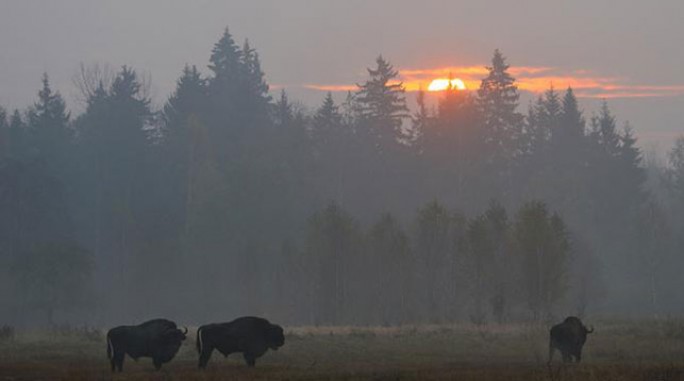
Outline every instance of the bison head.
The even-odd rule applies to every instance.
[[[285,340],[283,330],[281,326],[275,324],[271,324],[267,331],[266,338],[267,336],[268,346],[273,350],[278,350],[278,348],[284,345]]]
[[[160,344],[158,348],[159,353],[159,357],[163,363],[170,361],[177,353],[186,337],[188,330],[184,326],[184,331],[176,328],[167,330],[161,335]]]

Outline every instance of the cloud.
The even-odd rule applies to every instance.
[[[537,66],[519,66],[508,69],[510,73],[515,79],[519,90],[534,93],[542,93],[552,86],[559,90],[572,86],[578,97],[587,98],[619,98],[664,97],[684,95],[684,85],[660,85],[640,84],[625,78],[600,75],[590,70],[582,69],[575,69],[571,70],[560,68]],[[468,89],[473,90],[478,89],[482,79],[488,74],[487,67],[483,66],[449,66],[433,68],[412,68],[399,70],[400,79],[405,88],[409,92],[426,89],[433,80],[438,79],[457,78],[462,80]],[[344,92],[357,90],[357,86],[353,84],[306,84],[301,87],[314,90],[337,92]]]

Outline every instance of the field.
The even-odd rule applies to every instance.
[[[137,363],[127,357],[122,374],[111,375],[105,352],[105,342],[103,337],[74,330],[68,333],[40,332],[19,332],[13,340],[0,343],[0,380],[326,380],[429,380],[436,379],[473,380],[582,380],[659,381],[684,380],[684,321],[674,320],[655,321],[595,321],[596,332],[589,337],[585,350],[584,363],[562,366],[559,362],[547,367],[547,328],[533,325],[495,325],[482,329],[469,325],[407,327],[397,328],[353,328],[349,327],[287,328],[286,345],[277,352],[271,351],[257,361],[257,368],[247,369],[239,355],[233,355],[227,359],[215,353],[206,371],[197,371],[193,329],[178,356],[158,373],[154,371],[150,359],[140,359]]]

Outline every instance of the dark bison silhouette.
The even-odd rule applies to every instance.
[[[248,316],[239,318],[227,323],[210,324],[199,327],[196,339],[196,345],[199,356],[198,367],[204,369],[214,349],[218,351],[226,357],[232,353],[242,353],[247,365],[251,368],[255,366],[256,359],[262,356],[269,348],[275,350],[284,345],[284,336],[282,327],[271,323],[266,319]]]
[[[573,357],[578,364],[581,360],[582,350],[587,338],[587,334],[594,332],[593,328],[590,330],[586,328],[579,318],[571,316],[566,318],[563,322],[552,327],[550,331],[549,354],[549,363],[551,363],[554,353],[556,349],[561,352],[563,362],[571,362]]]
[[[121,326],[110,329],[107,334],[107,355],[110,360],[113,373],[117,368],[120,373],[123,367],[124,358],[126,354],[135,360],[141,357],[151,357],[155,368],[159,370],[163,364],[173,359],[186,337],[187,328],[183,331],[179,329],[174,322],[164,319],[154,319],[136,326]]]

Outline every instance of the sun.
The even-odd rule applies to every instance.
[[[460,79],[452,79],[449,82],[449,79],[440,78],[432,81],[428,87],[428,91],[434,92],[437,91],[443,91],[449,89],[449,84],[451,81],[451,88],[458,90],[466,90],[466,86],[464,82]]]

